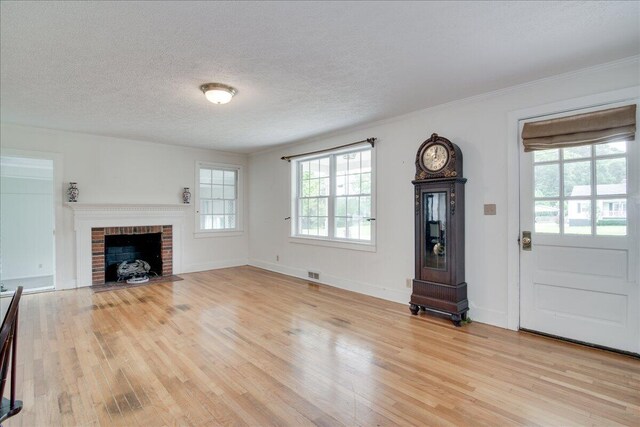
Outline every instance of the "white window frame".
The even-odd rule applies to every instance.
[[[194,215],[194,237],[198,238],[217,237],[225,237],[238,236],[243,234],[244,200],[244,186],[243,181],[244,179],[243,166],[234,164],[218,163],[196,161],[195,170],[195,184],[193,193]],[[200,228],[200,168],[224,170],[228,171],[232,170],[236,171],[237,176],[236,189],[236,228],[232,229],[222,229],[212,230]]]
[[[371,252],[376,252],[376,244],[377,214],[376,204],[377,196],[376,173],[377,165],[375,148],[367,144],[329,151],[318,155],[297,158],[291,161],[290,185],[291,191],[290,217],[291,221],[289,233],[289,243],[331,247]],[[313,236],[297,234],[299,213],[298,212],[299,205],[298,201],[299,187],[299,163],[305,161],[366,150],[371,150],[371,211],[370,215],[371,221],[371,240],[367,241],[332,237],[335,233],[335,198],[337,197],[335,193],[336,177],[335,162],[330,161],[330,190],[328,198],[328,220],[329,236]]]

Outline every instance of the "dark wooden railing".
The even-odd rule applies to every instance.
[[[23,402],[15,399],[17,338],[18,326],[19,304],[23,289],[21,285],[17,289],[11,301],[6,315],[0,328],[0,396],[2,400],[0,408],[0,423],[20,412],[23,406]],[[4,398],[5,387],[9,368],[11,368],[10,399]]]

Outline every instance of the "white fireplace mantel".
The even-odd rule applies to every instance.
[[[173,270],[174,274],[182,273],[183,232],[185,212],[192,205],[186,204],[107,204],[70,202],[65,205],[73,210],[74,220],[74,228],[76,235],[76,255],[77,287],[91,286],[92,282],[92,262],[91,229],[103,227],[150,226],[159,225],[172,225],[173,231]]]

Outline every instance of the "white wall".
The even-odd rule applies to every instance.
[[[466,186],[466,278],[473,319],[507,328],[507,248],[516,244],[517,235],[507,236],[507,215],[518,215],[517,211],[507,213],[507,158],[508,144],[517,144],[515,137],[508,134],[508,113],[516,110],[638,85],[640,80],[639,65],[638,58],[537,82],[424,110],[350,131],[292,146],[283,147],[252,155],[250,159],[250,187],[252,207],[250,215],[250,264],[304,278],[308,269],[321,272],[321,282],[404,303],[408,303],[410,292],[405,280],[413,277],[413,177],[415,172],[414,161],[418,146],[435,131],[460,146],[464,157],[464,176],[468,178]],[[283,219],[290,216],[289,164],[279,158],[283,156],[357,141],[369,137],[377,137],[377,251],[373,253],[292,243],[288,241],[289,223]],[[496,203],[497,216],[483,216],[484,203]]]
[[[202,161],[242,165],[248,175],[246,155],[128,140],[5,124],[0,125],[0,152],[4,154],[17,152],[31,152],[34,156],[55,157],[57,173],[54,187],[56,203],[56,276],[58,289],[76,286],[75,245],[72,210],[63,203],[69,180],[77,182],[80,190],[79,202],[104,203],[138,203],[169,204],[180,203],[183,187],[195,188],[195,162]],[[248,253],[248,226],[241,236],[196,238],[194,234],[194,205],[185,210],[183,253],[183,271],[175,273],[204,270],[247,263]],[[248,217],[247,191],[244,191],[245,201],[244,223]]]

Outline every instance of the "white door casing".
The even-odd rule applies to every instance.
[[[637,141],[628,142],[626,158],[627,166],[627,235],[607,235],[620,232],[623,227],[602,227],[597,225],[606,205],[614,216],[613,206],[620,206],[615,197],[603,195],[603,186],[599,184],[596,198],[596,168],[608,163],[623,164],[618,154],[611,158],[598,156],[603,153],[602,147],[584,147],[576,160],[575,151],[558,152],[558,158],[525,152],[518,138],[520,175],[520,231],[532,231],[532,251],[521,250],[519,255],[520,303],[520,327],[585,342],[635,353],[640,352],[640,294],[638,290],[638,266],[640,259],[638,248],[638,223],[640,207],[640,180],[639,176],[640,146]],[[548,194],[534,193],[534,167],[537,171],[539,184],[544,169],[558,176],[558,185]],[[579,167],[590,169],[590,178],[578,185],[570,178],[570,171]],[[571,111],[565,110],[556,117],[629,104],[629,101]],[[519,120],[519,130],[525,121],[552,118],[549,111],[545,114]],[[562,176],[567,176],[567,182],[563,183]],[[534,165],[534,156],[540,161]]]

